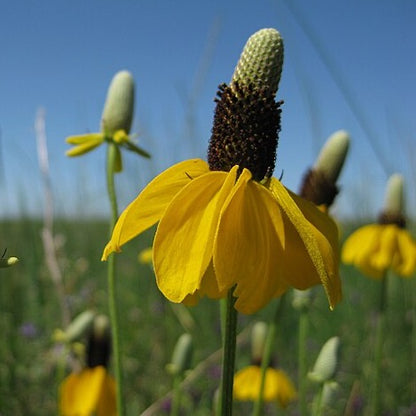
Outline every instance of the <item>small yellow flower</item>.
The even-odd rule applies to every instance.
[[[139,262],[143,264],[147,264],[152,265],[152,261],[153,249],[152,247],[149,247],[144,249],[139,253],[138,258]]]
[[[98,416],[114,416],[117,414],[116,407],[116,394],[115,383],[113,379],[107,372],[105,366],[97,366],[92,368],[86,368],[78,373],[72,373],[65,379],[61,386],[60,393],[61,393],[60,410],[62,416],[90,416],[94,414]]]
[[[401,175],[392,175],[387,185],[385,206],[380,216],[378,224],[371,224],[361,227],[350,235],[344,244],[342,252],[342,261],[347,264],[353,264],[368,276],[377,279],[382,278],[387,270],[391,269],[398,275],[402,277],[411,277],[416,269],[416,242],[405,228],[405,220],[403,214],[403,180]]]
[[[111,341],[110,334],[109,321],[107,317],[103,315],[91,316],[91,312],[87,311],[78,316],[67,329],[64,340],[74,346],[74,340],[85,332],[88,336],[86,347],[82,349],[85,354],[85,358],[86,364],[81,371],[71,373],[62,383],[60,387],[60,399],[59,406],[61,416],[117,416],[116,391],[115,382],[111,375],[107,372],[107,367],[110,354],[110,345]]]
[[[134,143],[129,135],[133,117],[134,105],[134,81],[132,75],[127,71],[119,71],[113,78],[108,91],[107,96],[102,115],[100,132],[71,136],[66,139],[66,142],[74,146],[66,152],[66,155],[72,157],[82,155],[96,148],[106,141],[112,141],[121,147],[125,147],[127,150],[135,152],[144,157],[150,157],[148,153],[139,147]],[[122,171],[122,166],[121,157],[119,149],[117,147],[117,162],[116,171]]]
[[[312,204],[293,194],[271,175],[274,169],[278,132],[280,128],[280,104],[274,101],[283,59],[283,44],[279,32],[273,29],[263,29],[253,35],[247,43],[230,85],[221,85],[219,89],[213,129],[208,151],[208,163],[200,159],[187,160],[172,166],[154,179],[122,213],[114,229],[113,234],[103,253],[103,261],[113,252],[120,251],[121,246],[158,222],[153,245],[153,263],[158,287],[169,300],[176,303],[195,304],[200,297],[221,298],[233,287],[236,299],[235,308],[242,313],[254,313],[291,286],[303,290],[321,282],[326,290],[331,308],[341,299],[341,286],[338,274],[338,238],[335,223]]]
[[[414,273],[416,266],[416,243],[408,232],[404,229],[394,224],[371,224],[360,228],[349,236],[343,247],[342,254],[342,261],[347,264],[353,264],[358,268],[366,275],[376,279],[381,278],[388,269],[392,269],[397,275],[404,277],[409,277]]]
[[[282,408],[286,408],[290,402],[296,399],[297,393],[295,388],[292,382],[284,371],[282,370],[269,367],[266,371],[264,390],[264,401],[269,402],[278,402]],[[256,401],[259,395],[261,379],[261,368],[255,365],[251,365],[237,372],[234,377],[234,389],[233,393],[235,400],[244,401]]]

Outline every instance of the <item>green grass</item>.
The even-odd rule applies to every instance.
[[[0,271],[0,415],[56,415],[59,380],[57,365],[62,356],[62,348],[51,340],[54,329],[62,327],[62,314],[58,296],[45,263],[41,237],[42,224],[38,221],[24,218],[0,223],[1,250],[8,249],[7,254],[20,257],[19,265]],[[153,232],[148,232],[128,245],[118,257],[117,270],[117,287],[121,321],[123,368],[125,377],[128,415],[137,415],[170,391],[173,381],[165,370],[177,339],[184,331],[177,314],[157,289],[151,268],[137,262],[137,253],[150,244]],[[321,287],[316,288],[313,308],[310,314],[310,330],[308,338],[308,364],[311,368],[323,343],[331,336],[338,335],[342,341],[339,368],[336,377],[340,387],[329,415],[343,415],[354,384],[358,392],[353,399],[365,407],[369,392],[379,284],[362,276],[353,268],[342,266],[341,271],[343,283],[344,299],[331,313]],[[381,395],[386,414],[409,415],[411,406],[416,404],[416,320],[415,279],[406,280],[393,277],[391,281],[383,365],[383,391]],[[108,227],[106,221],[58,221],[55,226],[58,259],[64,278],[67,304],[73,317],[89,307],[107,314],[106,265],[100,261],[101,251],[107,239]],[[191,331],[195,342],[194,367],[220,347],[219,305],[216,301],[204,300],[197,306],[189,309],[195,323]],[[211,415],[212,396],[219,383],[219,354],[206,367],[188,386],[183,400],[184,414],[195,415]],[[280,323],[273,356],[276,362],[297,382],[297,313],[289,303]],[[273,313],[274,303],[255,315],[238,317],[240,333],[258,319],[267,319]],[[247,329],[239,344],[237,354],[237,369],[250,362],[249,338]],[[236,404],[236,414],[248,414],[251,404]],[[307,390],[311,401],[318,388],[310,383]],[[273,404],[267,407],[267,414],[281,414]],[[287,414],[296,415],[297,402],[289,407]],[[69,359],[65,374],[70,372]],[[162,409],[154,414],[166,414]]]

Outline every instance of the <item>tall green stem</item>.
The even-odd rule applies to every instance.
[[[273,345],[277,330],[277,325],[284,307],[286,296],[286,293],[281,296],[279,303],[277,303],[274,315],[269,323],[268,330],[263,353],[261,365],[261,378],[259,394],[257,400],[254,405],[253,416],[259,416],[263,413],[264,395],[264,390],[266,375],[267,368],[269,367],[270,363]]]
[[[237,312],[234,307],[235,299],[233,295],[233,288],[229,290],[227,297],[225,330],[223,337],[224,342],[223,347],[222,378],[220,401],[220,416],[232,416],[233,398],[234,367],[235,365],[236,339],[237,319]]]
[[[308,315],[308,311],[306,308],[302,308],[300,312],[299,320],[298,345],[298,376],[299,396],[298,394],[300,409],[300,416],[307,416],[306,389],[306,384],[307,380],[306,375],[307,368],[306,357],[306,342],[308,330],[309,319]]]
[[[371,416],[378,416],[380,413],[380,401],[381,379],[382,346],[383,348],[385,320],[386,319],[387,291],[388,277],[385,273],[381,281],[380,297],[379,304],[378,317],[376,333],[375,356],[374,361],[373,380],[372,387]]]
[[[120,338],[118,312],[116,299],[115,270],[115,256],[111,255],[108,260],[108,291],[109,311],[112,333],[112,346],[115,378],[116,380],[117,407],[117,412],[118,416],[124,416],[125,412],[123,396],[123,383],[121,363],[120,344]],[[114,179],[117,148],[115,143],[109,143],[107,153],[107,187],[111,210],[110,227],[110,236],[117,220],[118,214],[117,201],[116,196]]]

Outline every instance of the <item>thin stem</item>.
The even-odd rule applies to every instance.
[[[253,416],[259,416],[263,413],[264,394],[264,390],[266,375],[266,371],[270,364],[273,345],[277,330],[277,325],[281,315],[282,310],[284,309],[285,301],[287,295],[286,293],[281,296],[279,303],[277,303],[274,315],[268,326],[268,330],[263,353],[261,365],[261,379],[259,393],[257,400],[254,405]]]
[[[307,380],[306,375],[307,368],[306,357],[306,342],[308,330],[309,322],[308,314],[306,308],[302,308],[300,312],[299,321],[298,344],[298,376],[299,394],[298,396],[300,408],[300,416],[307,416],[306,388],[306,384]]]
[[[233,295],[233,288],[229,290],[227,297],[226,320],[224,335],[223,355],[222,372],[221,394],[220,399],[221,407],[220,416],[232,416],[233,398],[234,366],[235,366],[236,336],[236,331],[238,314],[234,307],[235,299]]]
[[[380,400],[381,378],[381,372],[382,350],[384,338],[384,330],[386,315],[385,313],[387,304],[387,281],[388,277],[385,273],[381,281],[380,297],[376,335],[375,354],[373,374],[372,393],[372,405],[370,415],[377,416],[380,414]]]
[[[175,375],[173,383],[173,390],[172,405],[171,409],[170,416],[177,416],[179,415],[181,399],[182,389],[181,383],[182,379],[181,375]]]
[[[115,269],[115,256],[111,255],[108,260],[108,292],[109,310],[112,332],[112,348],[114,360],[114,369],[116,384],[117,406],[117,415],[122,416],[125,414],[123,395],[123,383],[121,363],[120,344],[120,338],[118,312],[116,300]],[[111,234],[118,217],[117,201],[116,196],[114,178],[115,171],[116,151],[116,143],[109,143],[107,154],[107,189],[111,208],[110,229]]]
[[[315,397],[315,399],[313,403],[313,408],[312,415],[315,416],[321,416],[322,414],[323,408],[322,403],[324,384],[326,383],[321,383],[320,388],[318,392]]]

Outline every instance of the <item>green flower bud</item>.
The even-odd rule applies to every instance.
[[[166,366],[166,370],[173,375],[178,375],[182,374],[187,370],[191,368],[191,364],[193,352],[193,343],[191,335],[187,333],[180,336],[175,346],[173,353],[171,362]]]
[[[262,361],[268,329],[268,325],[264,322],[256,322],[253,326],[251,334],[251,341],[252,363],[260,364]]]
[[[334,133],[328,138],[319,155],[314,166],[314,170],[318,170],[325,174],[326,178],[330,181],[335,184],[343,166],[347,154],[349,149],[350,137],[348,133],[344,130],[339,130]]]
[[[72,321],[68,326],[65,331],[60,330],[56,330],[53,337],[55,341],[60,342],[64,342],[71,343],[77,341],[91,330],[94,319],[96,313],[90,310],[86,310],[75,317]]]
[[[310,289],[304,290],[300,290],[294,289],[293,291],[293,295],[292,304],[293,308],[297,310],[308,310],[312,303],[312,290]]]
[[[399,215],[404,215],[404,181],[402,175],[398,174],[392,174],[389,179],[386,186],[385,197],[383,212],[385,213]]]
[[[12,266],[18,263],[19,259],[16,257],[12,257],[14,256],[7,258],[1,258],[0,261],[0,268],[4,268]]]
[[[240,86],[252,84],[261,88],[268,88],[273,94],[276,94],[282,71],[284,53],[283,40],[277,30],[271,28],[269,29],[262,29],[253,34],[248,40],[241,55],[232,77],[231,85],[237,82]]]
[[[322,383],[326,381],[330,380],[334,377],[337,366],[338,360],[338,351],[340,343],[339,337],[332,337],[324,344],[319,354],[312,371],[308,373],[309,379],[318,383]]]
[[[119,71],[113,78],[109,87],[102,115],[101,126],[101,131],[107,135],[112,136],[119,130],[123,130],[127,135],[130,131],[133,117],[134,107],[134,81],[132,75],[127,71]]]
[[[92,331],[93,335],[96,339],[109,338],[110,334],[110,323],[109,318],[105,315],[101,314],[95,316],[93,322]]]

